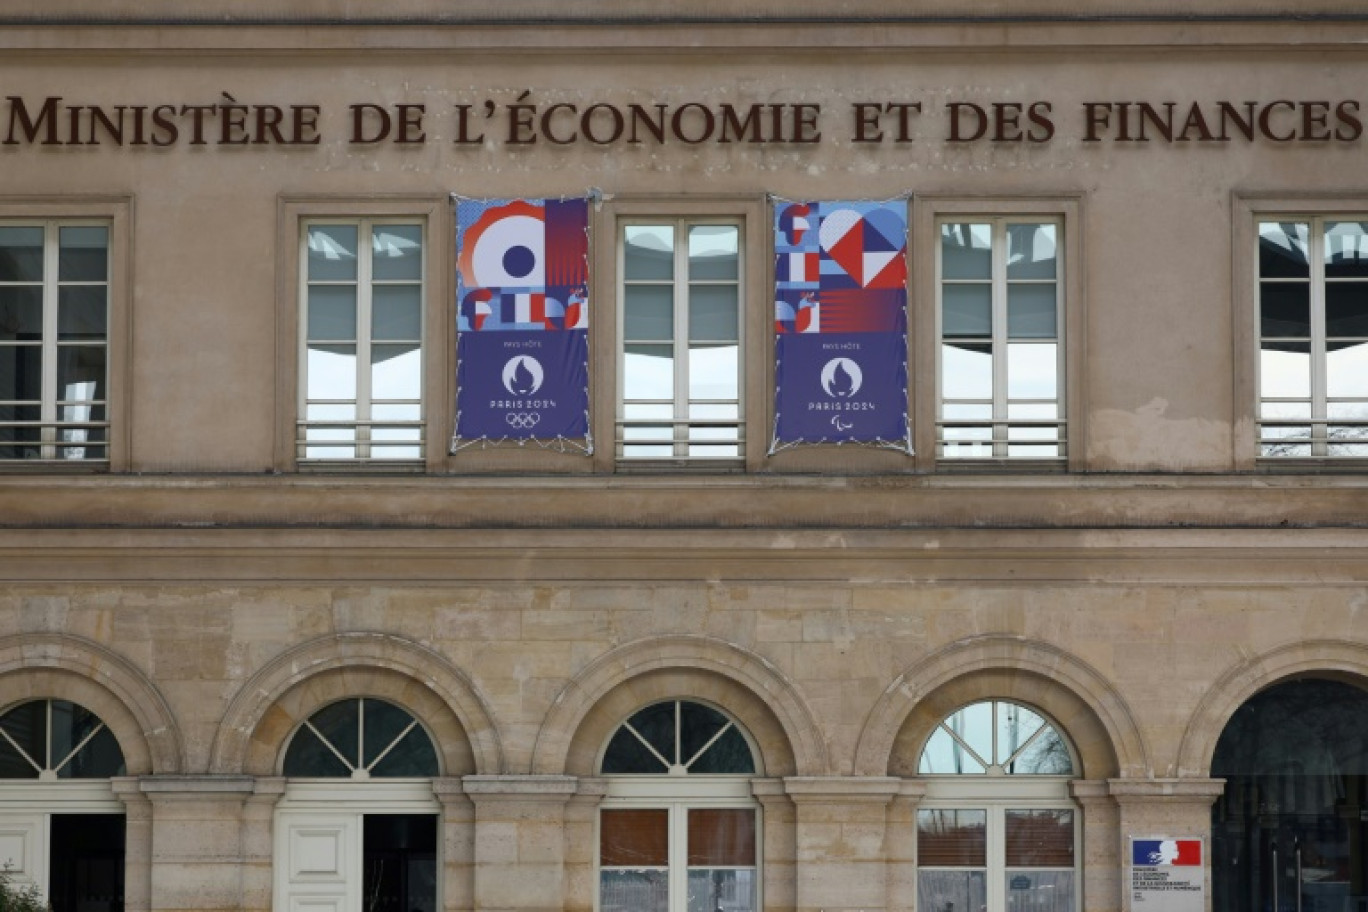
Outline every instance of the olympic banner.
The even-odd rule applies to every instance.
[[[537,441],[591,451],[588,410],[588,200],[457,200],[457,411],[453,451],[477,443]]]
[[[775,202],[776,417],[771,453],[798,444],[864,443],[911,450],[907,410],[906,199],[883,202]]]

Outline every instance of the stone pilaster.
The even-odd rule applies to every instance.
[[[464,789],[475,808],[475,845],[474,908],[481,912],[561,912],[564,908],[565,870],[565,806],[577,790],[576,778],[561,776],[468,776],[463,779]]]
[[[908,912],[916,908],[917,882],[916,863],[917,809],[927,790],[926,783],[920,780],[903,780],[888,807],[886,844],[888,909],[892,912]]]
[[[1190,779],[1108,780],[1108,790],[1119,808],[1120,868],[1123,878],[1129,867],[1128,849],[1130,837],[1170,836],[1203,838],[1206,849],[1203,860],[1206,879],[1206,909],[1212,908],[1210,850],[1211,806],[1224,790],[1224,779]],[[1123,881],[1121,885],[1122,910],[1131,910],[1131,894]]]
[[[796,907],[796,818],[795,805],[786,792],[782,779],[757,779],[752,781],[752,793],[761,805],[762,845],[761,871],[763,907],[767,910],[788,910]]]
[[[139,787],[152,806],[152,822],[150,866],[150,909],[154,912],[205,912],[209,910],[238,910],[243,908],[243,869],[242,832],[245,802],[253,794],[254,779],[242,776],[153,776],[140,779]]]
[[[1121,877],[1122,863],[1116,835],[1119,827],[1119,815],[1117,803],[1110,793],[1108,782],[1101,780],[1075,780],[1070,783],[1070,793],[1079,807],[1081,815],[1080,857],[1077,861],[1080,873],[1081,909],[1085,912],[1115,912],[1121,908]]]
[[[125,867],[124,912],[149,912],[151,905],[152,811],[152,804],[142,792],[137,777],[119,777],[110,780],[115,796],[125,805]]]
[[[595,777],[586,777],[578,780],[578,788],[574,796],[570,798],[565,810],[565,882],[564,905],[566,912],[589,912],[593,909],[597,889],[596,866],[596,824],[598,809],[607,791],[607,780]]]
[[[433,791],[442,808],[439,856],[442,862],[442,894],[444,912],[469,912],[474,909],[475,832],[475,810],[460,778],[433,779]]]
[[[251,795],[246,797],[243,808],[241,840],[243,862],[242,875],[242,909],[246,912],[268,912],[272,909],[274,888],[275,808],[285,792],[286,780],[280,777],[256,778]]]
[[[872,912],[889,908],[886,863],[887,808],[902,786],[901,779],[881,777],[797,777],[784,779],[785,790],[796,806],[796,912]]]

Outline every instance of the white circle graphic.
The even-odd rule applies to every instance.
[[[506,390],[513,396],[527,396],[535,394],[541,387],[544,381],[544,370],[538,360],[529,355],[518,355],[508,360],[503,368],[501,379]]]
[[[842,357],[829,360],[822,369],[820,380],[823,391],[832,398],[850,398],[857,394],[862,385],[862,370],[854,360]]]

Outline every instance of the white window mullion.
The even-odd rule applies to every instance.
[[[688,307],[690,282],[688,250],[689,236],[689,223],[681,221],[675,223],[674,275],[675,279],[673,292],[674,410],[675,422],[672,426],[672,434],[675,438],[673,452],[677,458],[688,458],[689,427],[686,422],[689,416],[689,379],[688,362],[689,350],[688,327]]]
[[[1311,381],[1312,455],[1319,458],[1328,455],[1327,392],[1327,362],[1328,354],[1325,312],[1326,290],[1325,261],[1325,223],[1323,218],[1313,218],[1308,225],[1308,253],[1310,271]]]
[[[1007,271],[1007,244],[1005,219],[993,219],[991,223],[991,274],[992,278],[991,303],[992,387],[993,440],[992,449],[994,458],[1007,458],[1009,451],[1007,440],[1009,436],[1007,400]]]
[[[687,875],[687,808],[679,804],[671,804],[669,808],[669,838],[668,855],[670,864],[669,869],[670,912],[687,909],[688,888]]]
[[[41,458],[47,461],[56,458],[57,384],[59,273],[59,226],[53,222],[47,222],[44,227],[42,311],[41,376],[40,386]]]
[[[371,419],[371,360],[373,248],[372,234],[374,227],[369,219],[358,222],[357,256],[358,266],[356,299],[357,303],[356,364],[357,373],[356,432],[357,458],[367,459],[371,458],[370,429],[365,423]]]

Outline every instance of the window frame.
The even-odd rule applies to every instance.
[[[43,449],[52,448],[53,458],[0,460],[0,474],[55,473],[70,474],[127,472],[131,469],[130,392],[130,355],[132,314],[131,291],[131,245],[132,199],[126,196],[79,196],[71,197],[7,197],[0,200],[0,225],[44,227],[44,321],[42,369],[45,376],[56,369],[56,299],[59,282],[55,273],[50,274],[45,266],[56,258],[55,240],[49,253],[49,231],[55,239],[58,229],[65,227],[103,227],[107,229],[106,321],[105,350],[105,459],[62,459],[55,454],[63,445],[55,439],[39,444]],[[54,429],[58,398],[54,387],[52,403],[44,399],[40,408],[45,412],[52,406]],[[50,348],[54,358],[47,358]]]
[[[915,470],[924,473],[1015,473],[1080,471],[1084,466],[1086,434],[1086,332],[1083,294],[1084,228],[1083,194],[1064,194],[1046,197],[974,197],[915,195],[912,201],[910,256],[911,285],[909,375],[911,379]],[[1060,440],[1064,454],[1056,458],[948,458],[941,455],[939,442],[943,401],[940,382],[942,302],[940,225],[959,222],[1022,223],[1048,223],[1057,226],[1057,319],[1056,330]],[[1005,313],[1005,268],[997,275],[998,253],[994,229],[994,314]],[[994,357],[994,380],[1000,376],[999,359],[1005,368],[1006,351]],[[1005,323],[995,320],[994,340],[1000,333],[1005,344]],[[1005,400],[1006,390],[994,382],[994,398]],[[992,424],[1012,422],[994,417]],[[995,289],[1002,285],[1001,302]]]
[[[451,465],[444,444],[450,438],[455,398],[454,345],[449,337],[455,331],[449,305],[455,278],[447,275],[448,249],[453,242],[454,225],[447,196],[377,195],[356,197],[279,197],[277,213],[277,256],[276,441],[273,467],[280,472],[383,474],[439,473]],[[420,379],[421,442],[417,459],[310,459],[300,456],[306,371],[302,358],[306,347],[307,229],[310,224],[364,222],[375,224],[420,224],[424,247],[421,275],[422,364]]]
[[[1236,307],[1236,403],[1235,428],[1250,427],[1250,434],[1238,434],[1234,445],[1237,468],[1282,471],[1308,468],[1359,471],[1368,465],[1368,455],[1335,456],[1327,452],[1329,438],[1316,435],[1316,429],[1342,422],[1362,422],[1366,419],[1336,419],[1328,417],[1327,371],[1329,350],[1326,329],[1327,287],[1347,280],[1326,278],[1324,258],[1325,224],[1334,221],[1368,221],[1368,198],[1333,199],[1263,200],[1256,197],[1237,199],[1235,237],[1235,287],[1237,298],[1250,304]],[[1305,419],[1267,419],[1275,425],[1304,425],[1312,427],[1311,454],[1288,456],[1265,455],[1262,374],[1262,294],[1265,281],[1275,284],[1306,283],[1309,297],[1309,387],[1307,401],[1312,415]],[[1308,278],[1264,278],[1260,270],[1260,224],[1268,222],[1298,222],[1307,224]],[[1358,280],[1354,283],[1368,285],[1368,280]],[[1368,446],[1368,436],[1358,442]],[[1247,402],[1248,413],[1240,406]]]

